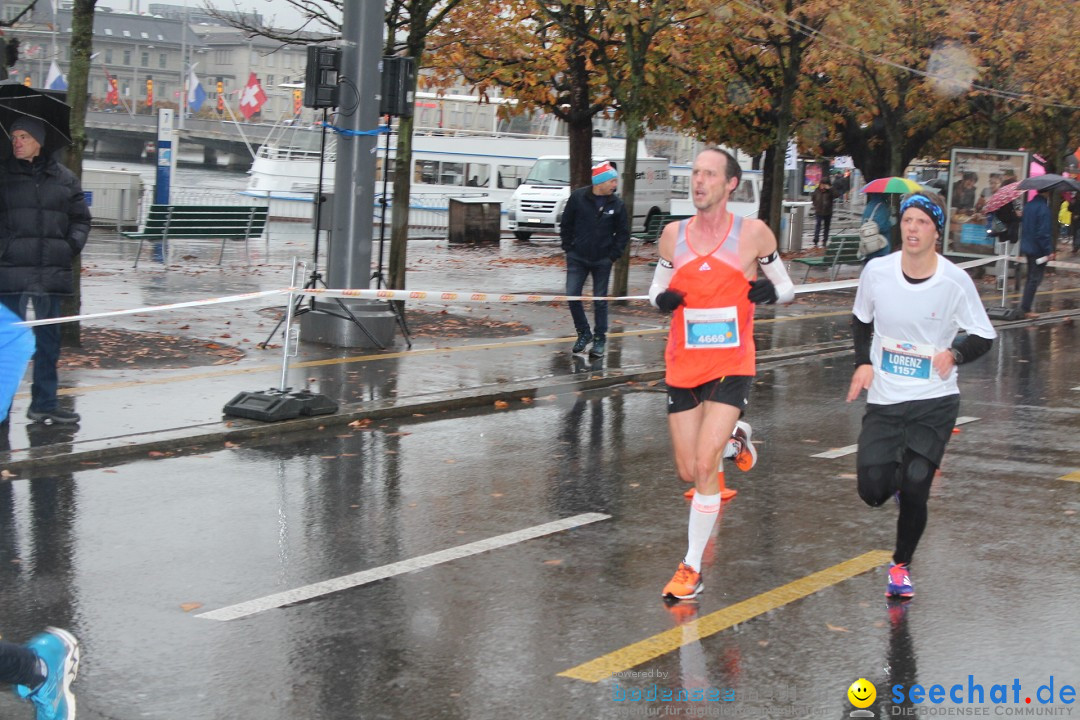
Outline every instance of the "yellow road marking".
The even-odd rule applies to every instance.
[[[1063,476],[1059,479],[1063,480],[1075,482],[1080,482],[1080,471],[1074,471]]]
[[[562,672],[558,676],[594,683],[671,652],[686,644],[709,636],[800,599],[886,563],[892,557],[890,552],[875,550],[730,606]]]

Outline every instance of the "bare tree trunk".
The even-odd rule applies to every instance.
[[[72,135],[72,146],[68,153],[67,165],[81,180],[83,157],[86,141],[85,125],[88,95],[88,84],[94,15],[96,0],[76,0],[73,7],[71,38],[71,61],[68,76],[67,100],[71,107],[70,124]],[[81,308],[81,257],[76,257],[73,262],[73,295],[63,301],[61,310],[64,315],[79,315]],[[81,327],[79,322],[69,322],[61,324],[61,345],[69,347],[81,346]]]

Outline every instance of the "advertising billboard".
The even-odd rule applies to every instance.
[[[1027,178],[1028,153],[1020,151],[962,148],[954,148],[951,152],[949,177],[947,191],[947,219],[944,253],[950,255],[981,257],[995,255],[995,239],[987,233],[989,218],[983,206],[1001,186]]]

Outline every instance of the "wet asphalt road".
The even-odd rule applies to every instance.
[[[892,686],[965,684],[1009,685],[1007,703],[965,704],[959,708],[999,716],[1032,710],[1080,711],[1061,700],[1063,686],[1080,687],[1080,616],[1076,609],[1080,403],[1079,336],[1072,324],[1058,324],[1008,329],[987,358],[962,368],[962,416],[974,417],[955,435],[932,493],[930,523],[912,570],[919,596],[907,605],[888,607],[882,596],[884,573],[880,558],[790,600],[776,589],[892,546],[896,508],[867,509],[854,492],[854,455],[813,457],[856,442],[862,404],[844,404],[851,356],[815,357],[761,368],[749,411],[761,460],[751,473],[728,472],[738,496],[723,508],[716,539],[706,554],[705,592],[694,605],[665,606],[658,594],[685,550],[687,506],[672,467],[661,386],[641,384],[515,403],[506,409],[440,414],[182,456],[75,468],[0,485],[0,586],[4,639],[21,640],[45,623],[69,627],[84,644],[84,663],[76,686],[83,720],[154,718],[246,719],[647,717],[849,717],[848,685],[863,676],[875,684],[879,698],[869,709],[883,718],[957,706],[893,701]],[[582,525],[291,604],[223,622],[199,614],[582,515]],[[633,703],[632,697],[683,690],[702,700]],[[0,698],[0,718],[31,717],[7,694]],[[573,670],[603,657],[598,681],[575,678]],[[747,613],[729,628],[715,612],[742,607]],[[1055,703],[1042,706],[1037,690],[1053,676]],[[652,653],[635,644],[651,638],[659,649]]]

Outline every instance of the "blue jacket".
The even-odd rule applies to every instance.
[[[1044,194],[1040,194],[1028,202],[1024,208],[1021,220],[1021,233],[1020,252],[1025,255],[1040,257],[1051,254],[1054,250],[1051,234],[1051,216],[1047,199]]]

